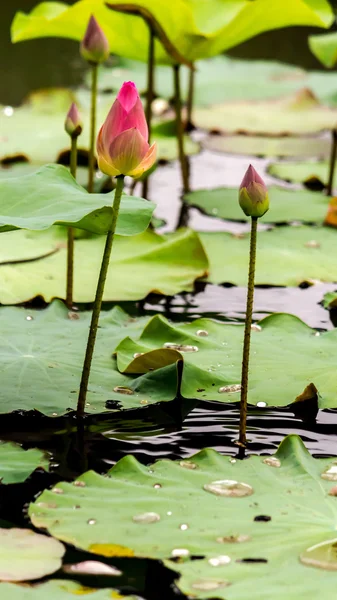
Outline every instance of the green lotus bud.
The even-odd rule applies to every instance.
[[[81,118],[76,104],[73,102],[67,114],[65,122],[65,130],[71,138],[78,137],[81,133],[83,128]]]
[[[110,53],[109,43],[102,29],[93,15],[90,18],[84,37],[80,45],[80,52],[83,58],[92,64],[97,64],[105,61],[108,57]]]
[[[257,218],[262,216],[269,210],[269,199],[267,187],[262,179],[252,165],[250,165],[247,170],[240,186],[239,197],[239,203],[244,213],[248,216]]]

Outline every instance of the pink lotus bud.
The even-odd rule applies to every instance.
[[[101,171],[109,176],[127,175],[137,179],[152,167],[156,159],[156,143],[149,145],[148,140],[148,129],[142,104],[136,86],[132,81],[123,84],[115,101],[112,106],[106,119],[98,134],[97,145],[98,164]]]
[[[90,18],[84,37],[80,45],[80,52],[83,58],[90,63],[97,64],[103,62],[108,58],[110,51],[109,43],[102,29],[93,15]]]
[[[81,133],[83,128],[81,118],[76,104],[73,102],[67,114],[65,122],[65,130],[69,136],[73,138],[78,137]]]
[[[248,216],[257,218],[262,216],[269,210],[269,200],[267,187],[262,179],[252,165],[250,165],[247,170],[240,186],[239,197],[239,203],[244,213]]]

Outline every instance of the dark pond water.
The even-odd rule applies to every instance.
[[[170,403],[99,417],[89,417],[79,428],[73,414],[60,419],[47,419],[36,413],[23,414],[19,412],[3,417],[0,424],[0,439],[17,441],[25,448],[38,446],[50,454],[52,471],[48,474],[37,471],[26,483],[1,490],[0,498],[0,517],[20,526],[26,525],[25,507],[40,490],[62,479],[71,479],[89,468],[104,473],[121,457],[130,452],[145,465],[161,458],[176,459],[189,456],[203,447],[210,447],[233,456],[238,453],[234,442],[238,435],[238,406],[189,400],[182,403]],[[9,46],[8,26],[17,8],[29,11],[36,1],[2,3],[1,7],[0,38],[3,47],[0,62],[1,85],[0,103],[16,105],[31,90],[43,86],[74,85],[81,81],[85,67],[77,53],[77,43],[61,40],[45,40]],[[337,411],[319,411],[318,416],[308,414],[305,420],[290,409],[279,410],[250,408],[248,418],[248,453],[272,454],[286,434],[298,432],[311,453],[317,457],[337,455]],[[244,320],[246,293],[245,288],[207,285],[199,285],[195,292],[166,298],[153,295],[141,302],[127,307],[134,314],[153,314],[159,311],[172,320],[190,320],[203,315],[223,320]],[[254,310],[255,320],[274,312],[292,312],[316,329],[330,329],[334,326],[329,314],[320,303],[325,292],[337,289],[337,285],[320,285],[306,288],[256,288]],[[191,189],[239,184],[250,159],[204,151],[190,160]],[[118,586],[123,592],[136,592],[151,600],[159,597],[154,582],[161,578],[160,599],[168,600],[177,596],[170,574],[154,561],[113,559],[113,564],[125,572]],[[177,162],[158,168],[151,180],[150,197],[158,203],[156,215],[166,221],[162,231],[174,230],[180,219],[182,206],[180,198],[181,182]],[[295,28],[289,36],[279,32],[259,37],[249,45],[244,45],[236,51],[238,55],[262,57],[261,43],[269,40],[269,57],[286,59],[312,67],[318,66],[305,50],[300,58],[293,40],[302,48],[307,47],[298,39],[299,31]],[[191,208],[185,218],[185,223],[199,231],[220,230],[236,232],[246,230],[247,225],[222,222]],[[68,548],[66,563],[85,559],[86,555]],[[262,159],[254,159],[255,166],[263,172],[268,162]],[[301,30],[301,39],[307,36],[307,31]],[[273,179],[266,176],[267,184]],[[85,580],[85,584],[90,586],[92,582]],[[104,585],[96,580],[93,584]]]

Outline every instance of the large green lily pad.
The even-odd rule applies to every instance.
[[[28,476],[38,467],[48,468],[48,462],[44,455],[40,450],[36,449],[23,450],[19,445],[11,443],[0,443],[0,482],[3,484],[19,483],[25,481]]]
[[[270,208],[263,218],[261,222],[275,223],[295,221],[314,222],[322,222],[325,218],[329,202],[329,198],[322,194],[318,194],[314,192],[291,190],[275,186],[269,186]],[[229,220],[244,221],[249,220],[249,217],[245,216],[239,205],[237,188],[218,188],[210,190],[199,190],[188,194],[183,198],[188,204],[199,208],[204,212],[210,215]]]
[[[0,581],[22,581],[38,579],[56,571],[60,568],[65,550],[64,546],[58,540],[43,535],[37,534],[28,529],[7,528],[5,529],[0,529]]]
[[[290,97],[257,102],[246,101],[227,103],[206,108],[197,108],[194,112],[194,124],[203,129],[228,133],[241,133],[258,135],[313,134],[325,130],[335,129],[337,120],[337,109],[322,105],[310,90],[303,88]],[[265,118],[268,113],[268,119]]]
[[[287,137],[252,136],[240,135],[229,136],[209,135],[202,143],[203,147],[213,151],[233,154],[263,156],[267,157],[310,158],[328,158],[331,151],[331,141],[329,137],[315,136]]]
[[[116,236],[103,299],[107,301],[137,300],[145,298],[151,291],[166,295],[173,295],[182,291],[193,291],[195,280],[208,274],[208,261],[203,247],[197,234],[191,230],[183,230],[165,237],[148,230],[139,235],[130,237]],[[64,229],[53,228],[43,233],[19,231],[5,233],[0,236],[0,303],[5,304],[18,304],[41,295],[48,303],[54,298],[65,298],[66,248],[66,233]],[[75,240],[74,253],[74,303],[93,302],[105,241],[104,235],[92,238]]]
[[[50,90],[41,90],[32,94],[22,106],[10,111],[10,117],[6,112],[6,108],[0,111],[0,125],[2,140],[0,160],[22,155],[35,164],[39,165],[48,162],[55,162],[63,151],[69,150],[70,144],[69,137],[64,130],[64,121],[70,105],[74,101],[78,104],[84,125],[84,129],[78,140],[78,146],[81,151],[89,151],[89,133],[90,95],[87,90],[81,89],[74,92],[64,89],[52,89]],[[153,128],[153,141],[157,141],[158,147],[158,159],[171,160],[177,158],[178,154],[175,130],[172,125],[164,127],[160,125]],[[114,96],[103,94],[98,96],[97,123],[97,130],[104,121],[113,102]],[[186,154],[195,154],[200,149],[198,144],[185,135]]]
[[[215,0],[207,3],[193,0],[173,0],[169,3],[164,0],[154,2],[150,0],[133,0],[132,5],[145,8],[160,24],[168,38],[182,56],[192,61],[218,54],[264,31],[294,25],[310,25],[328,28],[333,21],[333,14],[329,3],[325,0],[274,0],[272,10],[266,0],[257,0],[253,3],[243,0],[233,0],[226,2]],[[28,15],[22,12],[17,13],[12,24],[12,40],[16,42],[39,37],[65,37],[78,40],[82,40],[89,17],[93,13],[101,24],[108,38],[112,53],[146,62],[147,58],[148,34],[147,24],[138,17],[109,10],[102,0],[81,0],[70,7],[62,2],[44,2],[35,7]],[[161,45],[157,42],[155,52],[157,62],[166,63],[172,61]],[[110,0],[109,4],[120,4],[119,0]]]
[[[243,325],[222,323],[206,319],[200,319],[188,324],[173,325],[161,316],[157,315],[150,320],[139,337],[126,337],[116,348],[118,369],[124,373],[133,375],[145,373],[175,364],[178,359],[183,361],[181,393],[184,398],[196,398],[221,402],[236,401],[240,399],[239,385],[241,380]],[[249,390],[248,399],[249,403],[256,404],[261,401],[270,406],[285,406],[299,398],[304,390],[313,383],[318,391],[318,400],[320,408],[337,407],[337,376],[335,372],[334,359],[337,337],[336,330],[319,335],[296,316],[281,313],[270,316],[260,321],[258,331],[252,331]]]
[[[6,179],[0,179],[0,231],[7,231],[11,229],[20,228],[35,230],[44,230],[55,224],[72,225],[96,233],[107,233],[111,222],[112,208],[114,192],[107,194],[88,194],[74,179],[66,167],[59,165],[46,165],[34,173]],[[125,195],[122,200],[116,230],[119,235],[135,235],[145,230],[150,221],[155,205],[143,199]]]
[[[227,598],[242,600],[247,597],[247,588],[253,600],[284,599],[285,580],[287,584],[286,597],[292,600],[299,597],[314,599],[321,591],[328,600],[334,599],[336,572],[307,567],[299,561],[309,547],[329,540],[336,543],[336,498],[330,495],[334,483],[320,476],[331,466],[332,459],[313,459],[299,437],[292,435],[283,441],[274,457],[251,456],[245,461],[233,460],[210,449],[205,449],[186,460],[178,461],[160,460],[149,467],[141,464],[132,456],[125,457],[110,470],[107,478],[89,470],[73,484],[65,482],[58,484],[60,495],[47,489],[29,509],[29,516],[35,526],[45,528],[53,535],[78,547],[108,556],[119,555],[168,559],[180,556],[183,562],[166,561],[165,565],[185,575],[178,584],[190,597]],[[331,548],[330,563],[336,568],[335,548]],[[205,557],[212,569],[208,570],[198,557]],[[264,559],[259,563],[240,562],[249,559]],[[210,586],[209,581],[220,584]],[[216,559],[223,562],[217,566]]]
[[[261,231],[258,235],[256,274],[256,285],[297,286],[302,283],[319,281],[330,282],[337,282],[337,265],[334,257],[334,253],[337,241],[337,233],[335,229],[327,227],[314,227],[301,226],[276,228],[270,231]],[[230,283],[243,286],[247,284],[249,241],[249,235],[236,236],[231,234],[214,232],[214,233],[199,233],[210,263],[210,273],[208,280],[213,283]]]
[[[312,161],[293,162],[279,161],[280,162],[275,162],[269,165],[268,170],[269,174],[280,179],[296,183],[308,184],[312,183],[316,180],[324,185],[327,185],[329,173],[329,162],[327,161],[316,162]]]
[[[331,68],[334,67],[337,61],[337,32],[333,32],[328,34],[320,35],[315,35],[309,36],[309,46],[314,55],[327,67]]]
[[[29,410],[36,409],[49,416],[56,416],[76,407],[91,313],[80,313],[77,318],[61,303],[56,301],[46,309],[42,311],[10,307],[0,309],[1,335],[0,347],[2,370],[2,383],[0,397],[0,413],[10,412],[16,409]],[[160,373],[160,386],[157,381],[158,374],[154,372],[149,377],[132,379],[118,372],[112,354],[113,349],[128,333],[132,335],[142,330],[147,318],[132,319],[119,308],[101,314],[99,334],[97,338],[85,410],[89,413],[97,413],[107,410],[106,401],[117,400],[122,408],[134,408],[162,400],[162,386],[167,392],[167,400],[174,398],[176,390],[176,381],[171,381],[165,370]]]
[[[0,592],[5,600],[46,600],[47,597],[50,600],[74,600],[74,597],[85,595],[85,599],[92,600],[139,600],[132,596],[123,596],[118,592],[109,588],[103,589],[99,589],[89,588],[74,581],[58,579],[60,580],[53,580],[31,586],[8,583],[0,583]]]

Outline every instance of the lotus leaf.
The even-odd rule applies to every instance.
[[[330,310],[335,309],[337,308],[337,292],[329,292],[324,295],[323,301],[323,305],[325,309],[326,308]]]
[[[95,233],[107,233],[111,222],[112,208],[114,192],[107,194],[88,194],[74,179],[66,167],[59,165],[46,165],[34,173],[6,179],[0,179],[0,231],[6,231],[17,228],[23,228],[33,230],[44,230],[55,224],[74,225],[78,228],[84,229]],[[149,223],[154,209],[154,204],[143,199],[124,195],[121,204],[117,225],[117,234],[122,235],[135,235],[145,230]]]
[[[321,194],[307,191],[296,191],[274,186],[268,187],[270,199],[270,210],[261,218],[261,222],[278,223],[295,221],[314,222],[323,222],[328,208],[329,198]],[[238,202],[238,192],[237,188],[218,188],[210,190],[200,190],[192,192],[186,195],[184,199],[188,204],[199,208],[207,214],[228,220],[245,221],[250,219],[243,214]]]
[[[30,410],[35,409],[49,416],[64,414],[69,409],[75,409],[81,375],[91,313],[70,314],[62,303],[56,301],[43,311],[9,307],[0,309],[1,332],[1,356],[2,384],[0,398],[0,413],[10,412],[15,409]],[[135,321],[120,309],[116,308],[108,312],[103,312],[100,319],[100,334],[97,341],[89,385],[86,412],[91,413],[106,411],[108,400],[117,400],[122,408],[134,408],[162,400],[162,384],[167,393],[167,400],[174,398],[176,391],[176,381],[165,377],[165,370],[160,373],[160,386],[157,381],[157,373],[153,373],[150,377],[132,380],[116,371],[112,350],[127,333],[133,334],[142,329],[148,319],[142,318]]]
[[[256,274],[255,285],[297,286],[304,282],[337,282],[337,267],[334,255],[337,238],[337,233],[334,228],[324,227],[309,227],[304,225],[299,227],[288,227],[276,228],[270,231],[261,231],[258,236]],[[212,283],[230,283],[242,286],[246,285],[249,243],[249,234],[236,236],[231,233],[199,233],[210,263],[210,273],[208,280]],[[224,258],[231,257],[230,261]]]
[[[142,465],[131,455],[119,461],[105,477],[90,471],[80,477],[74,484],[64,482],[57,485],[64,493],[56,495],[50,490],[44,491],[38,502],[30,505],[29,514],[34,526],[46,528],[53,536],[83,549],[107,556],[132,556],[165,559],[165,565],[184,576],[176,584],[190,597],[242,600],[247,597],[247,588],[254,600],[266,600],[271,597],[283,600],[286,580],[288,599],[304,597],[314,600],[322,592],[326,600],[334,600],[336,572],[307,567],[299,561],[309,547],[327,541],[336,542],[336,499],[331,492],[334,482],[320,476],[331,467],[332,459],[313,459],[298,436],[290,435],[282,442],[274,457],[251,456],[245,461],[234,460],[211,449],[205,449],[186,460],[160,460],[149,466]],[[329,562],[336,569],[335,547]]]
[[[337,32],[333,32],[328,34],[320,35],[313,35],[309,37],[309,46],[314,55],[327,67],[331,68],[334,67],[337,61]]]
[[[182,397],[223,402],[234,402],[240,400],[240,389],[243,333],[243,325],[221,323],[207,319],[199,319],[191,323],[173,325],[158,314],[147,323],[141,335],[126,337],[116,348],[118,369],[125,374],[138,375],[175,364],[179,360],[183,360],[181,391]],[[320,408],[337,407],[337,377],[334,365],[334,351],[337,341],[337,331],[334,330],[320,335],[295,316],[281,313],[267,317],[259,322],[259,329],[252,333],[249,389],[248,398],[250,404],[256,404],[261,401],[270,406],[286,406],[298,399],[307,387],[313,383],[318,391],[318,400]],[[162,394],[167,397],[163,389]]]
[[[24,450],[16,444],[10,443],[0,443],[0,480],[2,484],[22,483],[36,468],[41,467],[45,468],[48,467],[48,462],[41,451],[36,449],[32,449]]]
[[[280,179],[296,183],[309,184],[314,182],[315,180],[325,186],[328,181],[329,169],[329,165],[328,161],[315,162],[311,161],[294,162],[278,161],[280,162],[275,162],[269,165],[268,170],[269,174]]]
[[[5,529],[0,529],[0,581],[22,581],[38,579],[56,571],[60,568],[65,550],[64,546],[57,540],[46,536],[35,533],[28,529],[7,528]]]
[[[83,586],[72,580],[52,580],[32,586],[21,585],[10,583],[0,583],[0,592],[5,600],[47,600],[73,600],[79,595],[85,595],[85,600],[142,600],[138,597],[124,596],[118,592],[111,589],[96,589]]]
[[[173,0],[169,3],[164,0],[133,0],[131,5],[144,8],[157,20],[172,44],[186,59],[193,61],[218,54],[264,31],[294,25],[310,25],[327,28],[333,23],[333,14],[329,3],[325,0],[274,0],[271,8],[269,0],[257,0],[253,3],[243,0],[214,0],[208,3],[192,0]],[[29,15],[21,12],[17,13],[12,24],[12,40],[16,42],[39,37],[66,37],[78,40],[82,39],[89,17],[93,13],[102,25],[110,43],[111,52],[132,59],[147,61],[148,31],[147,24],[138,17],[113,11],[107,8],[102,0],[81,0],[70,7],[62,2],[44,2],[35,7]],[[157,63],[165,63],[171,60],[157,41],[155,50]],[[109,5],[120,4],[119,0],[110,0]]]
[[[337,120],[337,109],[322,105],[310,90],[303,88],[293,95],[284,98],[257,102],[230,102],[208,108],[197,108],[194,112],[194,124],[203,129],[228,133],[240,133],[260,135],[308,134],[313,134],[325,130],[335,128]],[[268,113],[268,119],[265,118]]]
[[[250,155],[270,157],[322,158],[328,158],[331,151],[331,141],[329,137],[316,136],[286,137],[253,136],[241,135],[229,136],[210,135],[203,142],[203,147],[213,151],[243,155]]]
[[[152,292],[167,295],[173,295],[182,291],[193,291],[195,280],[206,275],[208,271],[208,261],[203,247],[197,234],[191,230],[182,230],[172,234],[163,236],[148,230],[141,234],[129,237],[116,236],[104,293],[104,301],[129,301],[142,299]],[[65,294],[66,250],[66,230],[62,228],[53,228],[45,232],[18,231],[3,233],[0,237],[0,303],[5,304],[18,304],[41,295],[48,303],[54,298],[63,298]],[[93,302],[105,241],[103,236],[88,238],[80,238],[75,241],[74,256],[75,271],[74,276],[74,303]]]

